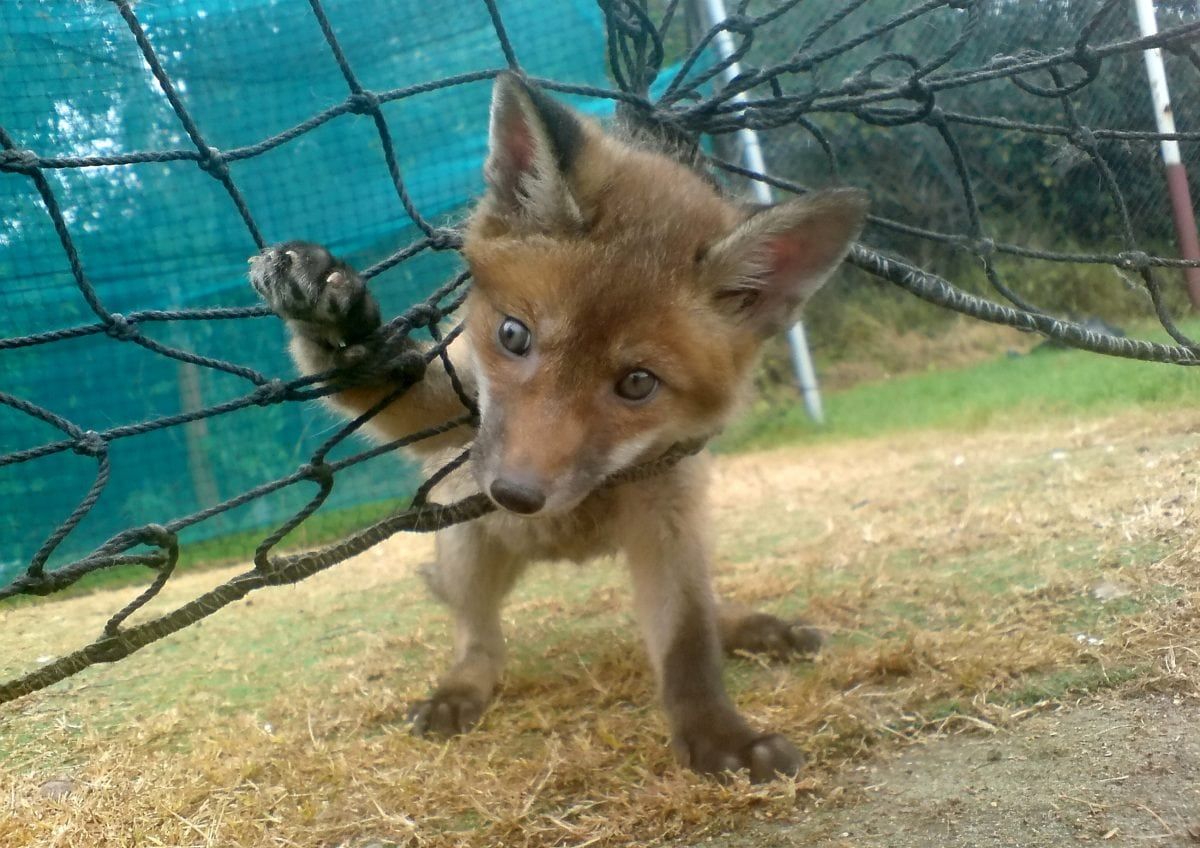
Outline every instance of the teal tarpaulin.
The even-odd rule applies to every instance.
[[[256,246],[224,187],[190,160],[46,170],[89,279],[110,312],[247,305],[256,301],[245,279],[246,260]],[[0,124],[19,146],[43,156],[85,157],[138,151],[195,149],[112,3],[8,0],[0,8]],[[222,151],[253,145],[299,124],[346,99],[349,89],[305,0],[193,0],[134,5],[153,47],[207,142]],[[77,557],[121,529],[186,515],[295,470],[335,425],[315,404],[280,404],[251,409],[111,442],[112,478],[97,504],[50,562]],[[324,242],[362,268],[420,236],[405,213],[386,169],[379,135],[370,116],[346,114],[260,155],[232,162],[229,171],[267,242],[304,238]],[[165,358],[138,346],[100,335],[5,351],[0,362],[0,390],[40,405],[86,429],[104,429],[206,407],[246,393],[248,385],[236,377]],[[329,0],[323,5],[351,66],[368,89],[387,90],[506,65],[492,21],[480,0]],[[440,225],[454,222],[481,187],[490,82],[482,80],[407,97],[383,105],[405,184],[422,215]],[[21,173],[0,173],[0,339],[96,322],[72,278],[65,254],[31,179]],[[607,86],[603,19],[595,4],[581,0],[502,0],[499,8],[519,61],[528,73],[570,83]],[[0,469],[0,580],[14,575],[81,499],[96,476],[96,460],[69,451]],[[272,376],[292,377],[278,321],[259,318],[143,324],[145,335],[191,352],[241,362]],[[423,254],[373,281],[386,311],[398,311],[442,283],[456,268],[454,254]],[[411,493],[416,476],[398,460],[388,457],[340,474],[329,508]],[[209,520],[191,531],[193,539],[279,523],[310,496],[313,488],[297,487]],[[0,405],[0,455],[62,438],[53,427]],[[612,108],[608,100],[576,102],[593,113]]]

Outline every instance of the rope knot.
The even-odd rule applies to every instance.
[[[407,311],[406,316],[411,327],[415,327],[432,326],[437,324],[443,316],[442,311],[436,306],[426,303],[418,303],[413,306]]]
[[[841,87],[845,93],[851,96],[857,96],[866,93],[872,82],[870,74],[861,70],[843,80]]]
[[[23,592],[38,595],[47,595],[55,591],[53,585],[45,573],[41,571],[35,572],[31,570],[14,581],[11,585],[20,587]]]
[[[743,113],[743,126],[751,128],[761,125],[770,118],[772,110],[754,106],[744,108]]]
[[[1125,251],[1117,255],[1117,259],[1120,267],[1130,270],[1139,271],[1148,270],[1151,266],[1150,256],[1145,251]]]
[[[933,90],[928,87],[922,78],[914,74],[906,83],[903,90],[904,96],[919,104],[909,120],[913,121],[922,119],[929,120],[936,106],[935,94]],[[930,121],[931,125],[936,126],[939,121],[935,119]]]
[[[430,248],[438,251],[461,248],[462,243],[462,238],[460,233],[454,229],[446,228],[439,228],[430,233],[427,238]]]
[[[177,543],[177,534],[167,530],[163,525],[151,523],[139,529],[139,539],[142,543],[165,549],[169,549]]]
[[[1076,146],[1087,151],[1092,151],[1096,149],[1097,143],[1096,137],[1091,129],[1085,126],[1081,126],[1069,135],[1070,141]]]
[[[973,251],[981,257],[985,257],[993,255],[996,250],[996,245],[993,239],[985,237],[974,240],[972,247]]]
[[[630,7],[629,0],[621,0],[621,2],[612,6],[611,10],[613,17],[629,35],[640,35],[647,31],[643,21]]]
[[[372,115],[378,112],[380,107],[380,97],[375,93],[368,90],[364,90],[350,95],[347,102],[349,111],[354,114],[363,115]]]
[[[136,532],[135,537],[138,543],[158,548],[160,557],[157,562],[145,562],[147,566],[153,569],[160,570],[166,568],[173,568],[178,554],[178,538],[176,534],[168,530],[163,525],[151,523],[139,528]]]
[[[732,33],[735,32],[745,35],[752,34],[754,29],[754,23],[751,18],[743,14],[728,15],[720,27]]]
[[[254,394],[254,403],[260,406],[266,406],[280,402],[286,399],[288,391],[287,386],[281,379],[273,379],[258,387]]]
[[[127,655],[128,649],[122,648],[118,627],[109,622],[105,629],[105,636],[85,648],[86,657],[93,662],[100,663],[115,662]]]
[[[88,430],[76,439],[72,449],[76,454],[98,458],[106,453],[108,444],[104,437],[92,430]]]
[[[218,179],[224,179],[228,177],[229,171],[224,155],[218,148],[208,147],[202,151],[197,165],[205,172]]]
[[[1102,59],[1093,47],[1086,42],[1081,42],[1076,45],[1072,59],[1084,72],[1088,79],[1094,79],[1100,71]]]
[[[30,174],[36,171],[39,159],[37,155],[31,150],[25,149],[12,149],[10,150],[0,150],[0,170]]]
[[[321,460],[316,460],[302,466],[299,470],[303,477],[317,483],[323,488],[331,485],[334,477],[334,473],[330,466]]]
[[[922,102],[932,99],[932,93],[921,77],[912,74],[906,82],[902,90],[903,96],[912,100]]]
[[[105,333],[112,338],[122,341],[126,341],[135,338],[138,334],[135,321],[127,318],[119,313],[113,313],[108,318],[105,329]]]

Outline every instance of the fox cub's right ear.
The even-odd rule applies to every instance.
[[[574,112],[530,85],[515,73],[505,72],[496,77],[491,106],[489,152],[485,167],[485,176],[498,213],[518,229],[545,232],[578,226],[583,221],[580,208],[571,191],[568,176],[573,164],[586,142],[586,128]]]
[[[838,189],[807,194],[755,213],[709,250],[705,259],[719,278],[717,300],[738,318],[764,336],[778,332],[793,322],[800,308],[838,268],[865,223],[869,203],[866,193],[855,189]]]

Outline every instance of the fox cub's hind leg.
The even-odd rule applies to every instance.
[[[430,697],[413,705],[410,712],[414,734],[448,736],[466,732],[475,724],[492,698],[501,676],[505,658],[505,644],[501,626],[500,610],[502,602],[522,570],[522,563],[494,540],[489,540],[479,524],[464,524],[444,529],[437,534],[437,561],[423,572],[433,593],[454,611],[454,664],[441,678]]]

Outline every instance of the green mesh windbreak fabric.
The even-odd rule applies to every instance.
[[[256,155],[253,147],[344,102],[348,89],[310,6],[302,0],[194,0],[133,6],[181,101],[210,147],[244,157],[228,162],[228,173],[266,243],[298,238],[319,241],[364,269],[421,236],[397,195],[371,115],[347,113]],[[254,305],[257,299],[245,281],[246,258],[257,250],[254,235],[221,183],[190,159],[46,170],[88,278],[105,310],[116,313]],[[487,7],[477,0],[333,0],[324,6],[347,60],[365,88],[385,93],[460,76],[469,81],[383,102],[404,184],[418,213],[434,225],[453,224],[481,188],[491,76],[507,62]],[[0,7],[0,122],[16,146],[46,157],[82,157],[195,149],[116,8],[109,2],[52,3],[7,0]],[[58,549],[54,560],[77,556],[123,528],[189,514],[280,476],[304,461],[335,421],[316,404],[275,404],[242,410],[111,442],[111,477],[97,504]],[[200,409],[246,393],[244,378],[167,357],[104,333],[4,352],[1,389],[96,432]],[[77,287],[62,246],[33,183],[21,173],[0,173],[0,339],[86,324],[97,318]],[[502,20],[522,67],[531,75],[607,87],[604,18],[592,2],[528,0],[506,0]],[[0,470],[0,580],[16,573],[87,492],[97,472],[93,459],[68,452]],[[271,376],[291,376],[279,321],[262,318],[138,322],[138,333],[171,347],[219,359],[231,359]],[[384,273],[372,286],[387,312],[399,311],[443,283],[461,263],[456,254],[426,252]],[[326,508],[411,494],[419,479],[399,460],[345,470]],[[192,539],[275,523],[302,504],[309,492],[289,490],[214,517],[189,530]],[[53,440],[54,428],[22,412],[0,405],[0,454]],[[612,108],[611,101],[566,97],[592,113]]]

